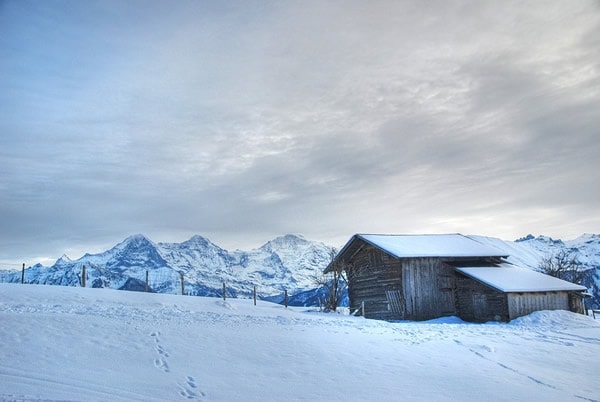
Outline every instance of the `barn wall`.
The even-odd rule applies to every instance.
[[[508,304],[510,320],[529,314],[535,311],[548,310],[569,310],[569,294],[565,291],[560,292],[540,292],[518,293],[508,293]]]
[[[365,317],[369,318],[389,320],[397,320],[404,319],[404,307],[402,299],[398,297],[401,291],[401,264],[399,260],[392,257],[377,248],[370,246],[364,246],[351,260],[351,267],[347,271],[349,282],[349,295],[350,309],[353,311],[361,307],[361,303],[364,302],[365,310]]]
[[[456,302],[457,314],[462,320],[473,322],[502,321],[510,321],[507,298],[506,294],[492,288],[470,278],[460,273],[456,273]]]
[[[389,320],[424,320],[456,314],[454,290],[454,272],[452,267],[441,262],[440,258],[426,258],[400,259],[395,258],[377,248],[370,246],[364,246],[351,260],[351,267],[348,271],[350,307],[352,311],[360,308],[363,301],[365,308],[365,316],[369,318]]]
[[[583,296],[579,293],[570,292],[568,297],[569,303],[569,311],[582,314],[586,314],[583,301]]]
[[[402,278],[404,302],[406,306],[405,319],[414,320],[426,320],[438,317],[455,315],[454,286],[454,269],[437,258],[412,258],[402,260]]]

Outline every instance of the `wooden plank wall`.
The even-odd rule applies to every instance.
[[[453,268],[445,264],[438,258],[397,259],[375,247],[365,246],[352,259],[351,263],[352,268],[348,271],[350,308],[355,311],[365,302],[365,316],[369,318],[391,320],[424,320],[456,314],[454,290],[455,286]]]
[[[354,310],[359,308],[364,301],[365,313],[366,318],[390,320],[397,320],[404,319],[402,299],[396,300],[387,298],[395,295],[401,288],[401,265],[400,261],[372,246],[366,246],[352,258],[352,268],[348,270],[350,309]]]
[[[457,314],[462,320],[473,322],[502,321],[509,321],[509,314],[506,294],[484,285],[460,273],[456,273],[456,304]]]
[[[580,293],[570,292],[568,297],[569,305],[569,310],[572,312],[583,314],[588,314],[585,310],[583,301],[583,297]]]
[[[411,320],[426,320],[439,317],[453,315],[455,314],[454,282],[454,277],[453,268],[448,265],[443,263],[440,258],[413,258],[402,260],[402,270],[403,290],[406,307],[406,311],[405,318]]]
[[[535,311],[548,310],[569,310],[569,299],[568,292],[530,292],[526,293],[508,293],[508,301],[509,319],[511,320],[531,313]]]

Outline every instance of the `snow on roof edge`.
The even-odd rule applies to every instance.
[[[496,267],[456,267],[455,270],[464,274],[471,278],[505,293],[516,292],[523,293],[553,291],[586,291],[586,287],[579,285],[557,278],[526,268],[513,265],[507,263],[503,263]]]
[[[357,233],[350,239],[358,238],[393,255],[398,258],[425,257],[508,257],[508,253],[493,246],[485,244],[468,236],[459,233],[441,234],[371,234]],[[415,250],[409,252],[407,249]],[[424,242],[420,240],[428,239]],[[396,243],[392,240],[398,240]]]

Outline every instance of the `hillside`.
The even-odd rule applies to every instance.
[[[506,324],[466,324],[455,318],[419,323],[410,322],[392,323],[311,311],[305,308],[289,308],[262,301],[255,307],[251,300],[195,297],[70,287],[0,284],[0,401],[78,400],[149,401],[188,399],[212,401],[237,400],[313,400],[346,401],[449,400],[594,401],[600,394],[600,384],[597,380],[597,358],[600,354],[600,320],[563,311],[538,312]]]

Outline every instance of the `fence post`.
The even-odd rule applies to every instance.
[[[84,264],[82,267],[82,279],[81,283],[82,287],[86,288],[86,268]]]
[[[362,316],[365,317],[365,312],[364,301],[362,301],[361,304],[361,308]]]
[[[256,285],[254,285],[253,298],[254,302],[254,306],[256,306],[257,302],[257,296]]]
[[[227,283],[223,282],[223,299],[225,302],[226,298],[226,284]]]
[[[148,292],[149,288],[149,274],[147,269],[146,271],[146,275],[145,288],[145,292]]]
[[[22,266],[21,284],[24,284],[24,275],[25,267],[25,263],[23,263]]]
[[[181,293],[182,295],[186,294],[184,292],[184,274],[182,273],[180,273],[181,287]]]
[[[284,302],[286,309],[288,306],[288,292],[286,288],[285,293]]]

